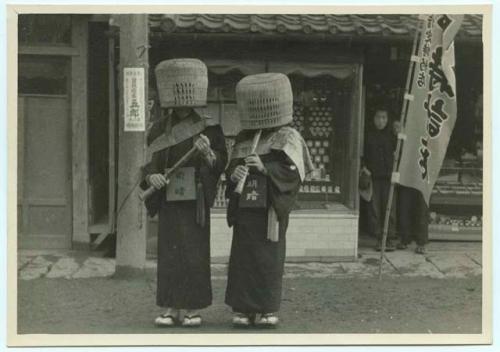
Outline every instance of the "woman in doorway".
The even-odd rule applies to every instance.
[[[394,156],[397,140],[392,127],[389,122],[388,110],[384,107],[380,107],[375,110],[373,117],[373,127],[367,134],[365,138],[363,158],[362,157],[363,172],[371,176],[373,191],[370,209],[370,218],[371,230],[377,239],[376,249],[380,251],[386,210],[391,182],[391,178]],[[393,242],[395,238],[395,215],[392,211],[389,218],[388,240],[387,238],[386,251],[394,251],[395,248]]]
[[[206,66],[200,61],[195,59],[174,59],[161,62],[155,70],[161,107],[164,116],[154,123],[148,132],[148,157],[150,161],[143,170],[144,177],[141,186],[144,190],[152,185],[157,191],[145,202],[150,216],[158,214],[159,222],[158,234],[157,305],[165,308],[165,312],[156,318],[155,323],[159,326],[172,326],[180,322],[181,310],[186,310],[182,322],[182,326],[199,326],[202,322],[199,310],[209,306],[212,300],[210,262],[210,208],[215,199],[217,182],[226,165],[227,157],[224,137],[221,128],[215,120],[203,115],[197,108],[206,105],[208,79]],[[164,175],[166,169],[170,168],[178,161],[194,146],[198,152],[167,180]]]
[[[300,134],[288,125],[292,122],[293,102],[291,86],[286,75],[269,73],[244,77],[235,88],[242,131],[237,137],[230,164],[226,172],[228,177],[227,198],[229,198],[228,223],[234,228],[228,273],[228,280],[225,301],[234,311],[233,324],[238,327],[245,327],[254,323],[263,327],[274,327],[278,322],[278,312],[280,308],[282,281],[286,247],[286,234],[290,213],[295,202],[297,193],[306,173],[312,169],[312,163],[305,143]],[[249,155],[257,130],[261,130],[260,138],[254,153]],[[235,193],[238,183],[247,180],[241,194]]]

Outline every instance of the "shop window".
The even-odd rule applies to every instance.
[[[23,57],[21,56],[18,63],[18,94],[33,94],[56,95],[66,95],[68,88],[68,77],[67,62],[63,59],[47,57]]]
[[[326,75],[310,78],[297,74],[289,75],[292,84],[294,96],[294,120],[292,125],[300,132],[306,141],[316,170],[307,176],[305,181],[300,190],[299,197],[299,208],[324,208],[326,204],[333,202],[343,202],[348,191],[347,183],[345,179],[348,168],[346,156],[348,145],[346,138],[349,134],[349,113],[351,98],[351,88],[345,81]]]
[[[239,131],[239,119],[237,113],[237,109],[235,92],[237,83],[245,76],[240,70],[232,70],[223,74],[219,74],[209,73],[208,107],[212,116],[216,115],[219,119],[225,135],[231,140]]]
[[[65,14],[21,14],[18,18],[18,27],[19,43],[23,45],[35,45],[39,44],[52,45],[71,45],[71,15]]]
[[[292,126],[302,134],[309,148],[316,169],[312,174],[308,175],[300,190],[297,207],[301,209],[326,209],[332,203],[348,205],[349,190],[351,186],[350,181],[351,162],[348,158],[350,148],[352,89],[352,79],[346,78],[336,78],[330,75],[319,75],[312,77],[306,77],[300,73],[293,73],[288,75],[291,81],[294,98],[294,118]],[[209,74],[210,85],[209,100],[209,108],[211,112],[219,115],[228,143],[229,152],[235,137],[239,129],[235,93],[236,84],[244,76],[238,69],[222,74]],[[224,195],[225,181],[221,181],[215,207],[223,207],[227,204]]]

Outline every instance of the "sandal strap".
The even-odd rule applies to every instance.
[[[161,318],[167,318],[176,319],[176,317],[170,314],[164,314],[166,313],[160,315]]]
[[[270,317],[274,317],[276,316],[275,313],[263,313],[262,316],[263,317],[267,318]]]
[[[233,317],[243,319],[250,319],[252,318],[252,314],[242,313],[235,313],[234,312]]]
[[[193,315],[190,316],[186,315],[183,317],[189,319],[192,320],[190,319],[200,318],[201,320],[201,316],[197,314]]]

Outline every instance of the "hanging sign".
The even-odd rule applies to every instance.
[[[249,174],[246,181],[244,188],[239,201],[239,206],[242,208],[267,208],[267,180],[266,176],[258,174]]]
[[[124,80],[124,131],[145,131],[145,113],[146,109],[145,102],[145,85],[144,68],[140,67],[124,68],[123,76]]]

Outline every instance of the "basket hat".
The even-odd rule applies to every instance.
[[[290,81],[286,75],[279,73],[264,73],[246,76],[239,81],[236,87],[236,97],[241,126],[241,128],[249,130],[271,128],[285,125],[293,122],[293,96]]]
[[[201,107],[206,106],[207,102],[208,75],[206,65],[201,61],[197,59],[182,58],[180,59],[173,59],[162,61],[156,66],[155,71],[160,103],[161,107],[165,108],[184,107]]]

